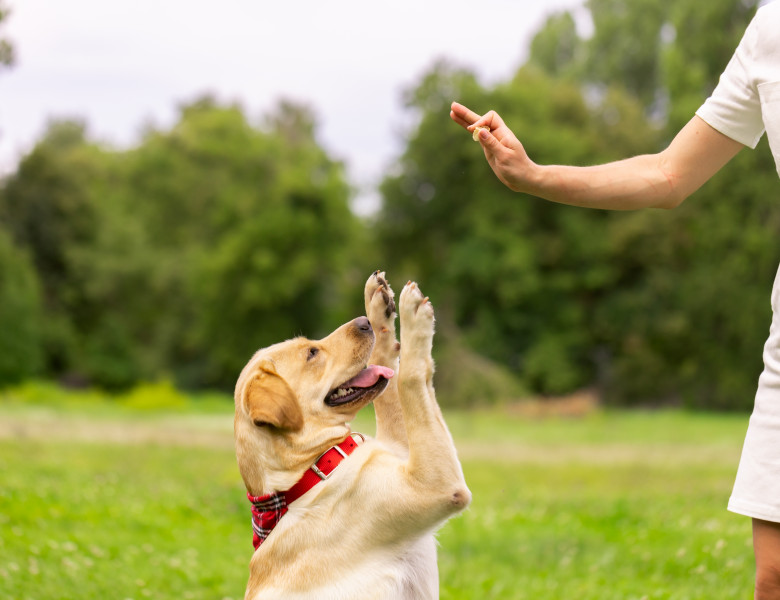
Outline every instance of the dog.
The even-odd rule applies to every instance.
[[[364,291],[367,316],[348,322],[318,342],[299,337],[259,350],[242,370],[235,388],[235,439],[237,462],[252,505],[255,552],[251,559],[245,600],[438,599],[439,582],[434,531],[449,518],[467,507],[471,499],[453,441],[434,396],[432,349],[435,310],[414,282],[407,283],[399,297],[400,343],[396,342],[394,293],[381,272],[370,275]],[[351,431],[349,423],[359,410],[373,400],[376,416],[376,436],[372,440]]]

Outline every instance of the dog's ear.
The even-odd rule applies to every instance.
[[[263,425],[267,424],[280,429],[297,431],[303,427],[303,415],[297,397],[286,381],[275,370],[268,362],[259,366],[258,370],[247,385],[245,393],[245,404],[251,420],[257,425]]]

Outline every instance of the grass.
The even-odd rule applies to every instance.
[[[578,420],[554,419],[531,420],[508,412],[447,413],[474,499],[469,511],[445,525],[438,536],[442,599],[752,599],[753,566],[749,519],[725,511],[748,417],[664,412],[598,412]],[[7,394],[0,406],[0,598],[26,599],[91,598],[184,598],[203,599],[242,598],[252,549],[248,507],[232,450],[232,407],[228,404],[187,402],[159,410],[102,401],[26,402]],[[354,428],[371,434],[370,412],[358,420]]]

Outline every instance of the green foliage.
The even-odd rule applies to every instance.
[[[617,219],[610,240],[616,255],[626,257],[618,286],[598,309],[595,320],[605,339],[612,339],[610,372],[605,374],[613,401],[632,397],[655,401],[674,400],[696,407],[748,409],[752,406],[756,383],[761,369],[761,350],[771,321],[770,292],[777,266],[780,218],[774,205],[778,184],[770,152],[764,142],[756,152],[745,151],[679,209],[670,213],[637,213]]]
[[[133,410],[174,410],[183,409],[188,405],[187,397],[174,387],[171,381],[164,380],[154,383],[148,383],[137,385],[131,390],[119,397],[120,403]]]
[[[2,327],[0,338],[0,385],[7,385],[38,374],[42,366],[42,318],[40,286],[37,276],[28,257],[13,244],[8,234],[0,228],[0,323]]]
[[[420,118],[396,170],[381,186],[385,201],[377,229],[382,250],[392,260],[387,270],[426,281],[426,292],[451,315],[455,327],[474,350],[511,369],[523,387],[535,393],[559,394],[595,384],[610,402],[626,404],[669,403],[724,409],[746,409],[751,407],[770,315],[768,297],[777,264],[778,217],[773,216],[778,183],[773,161],[764,143],[756,152],[744,152],[677,211],[612,214],[559,206],[511,193],[491,176],[480,150],[463,132],[443,122],[449,100],[456,99],[480,112],[497,109],[536,162],[587,165],[660,150],[711,91],[755,9],[755,2],[685,0],[670,7],[657,1],[591,0],[588,4],[595,30],[589,39],[581,39],[568,12],[552,16],[533,39],[529,62],[508,82],[483,90],[472,74],[441,62],[406,97]]]
[[[648,107],[655,101],[659,85],[658,47],[661,42],[661,29],[668,12],[668,4],[654,0],[588,0],[587,5],[593,20],[594,34],[587,42],[588,48],[585,71],[585,79],[602,84],[618,83]]]
[[[75,405],[81,407],[88,405],[98,405],[109,401],[111,396],[103,391],[94,389],[86,390],[74,390],[68,389],[49,381],[29,379],[14,386],[4,387],[0,395],[0,399],[4,404],[23,405],[39,407],[55,407],[59,410],[65,410]]]
[[[542,68],[551,75],[568,77],[602,89],[618,85],[640,102],[654,119],[665,119],[670,132],[675,132],[686,122],[714,87],[758,5],[757,0],[681,0],[672,4],[651,0],[588,0],[586,4],[592,20],[593,34],[585,40],[577,33],[572,13],[566,12],[551,15],[531,42],[530,62]]]
[[[68,419],[76,415],[84,418],[87,414],[94,418],[115,417],[132,421],[154,415],[175,420],[183,413],[191,415],[202,415],[225,414],[232,405],[232,398],[227,393],[215,391],[183,392],[173,386],[171,381],[163,379],[153,382],[139,382],[131,388],[115,393],[96,387],[79,389],[60,385],[44,380],[28,379],[21,383],[4,387],[0,392],[0,410],[28,415],[35,413],[43,418],[59,412]]]
[[[593,350],[591,327],[592,311],[618,274],[610,260],[611,249],[607,234],[611,221],[606,213],[567,209],[514,194],[486,175],[482,151],[455,128],[444,128],[440,116],[447,113],[443,90],[452,91],[469,106],[495,108],[523,137],[527,150],[541,162],[559,161],[577,163],[617,158],[620,151],[636,153],[651,147],[658,134],[645,123],[640,107],[614,89],[597,106],[587,104],[578,86],[555,80],[532,68],[521,69],[512,81],[490,92],[479,89],[474,80],[442,64],[427,77],[412,96],[423,117],[401,160],[402,173],[387,179],[383,185],[385,205],[376,226],[383,251],[392,261],[387,270],[426,282],[426,291],[440,308],[453,315],[455,325],[477,351],[517,371],[526,388],[543,393],[562,393],[590,383],[596,375],[589,355]]]
[[[668,98],[668,126],[670,131],[678,130],[711,92],[730,59],[758,5],[758,0],[684,0],[664,6],[668,12],[668,20],[657,56],[663,87]]]
[[[570,12],[566,11],[561,13],[556,13],[549,16],[542,28],[532,39],[530,50],[529,63],[539,67],[549,74],[558,77],[574,76],[581,72],[581,61],[584,54],[583,41],[578,35],[574,18]]]
[[[438,401],[447,407],[464,409],[508,404],[528,397],[531,393],[505,364],[497,360],[493,360],[475,351],[459,333],[457,329],[440,310],[437,314],[437,332],[433,352],[436,366],[435,381]]]
[[[594,34],[583,39],[570,12],[552,15],[532,40],[529,61],[508,80],[484,89],[473,73],[442,60],[404,94],[408,111],[416,117],[403,154],[382,183],[383,207],[371,220],[359,221],[349,209],[351,191],[341,166],[316,141],[316,119],[309,108],[284,101],[255,124],[238,105],[223,105],[208,96],[181,107],[178,121],[168,130],[149,129],[138,147],[120,153],[91,142],[84,122],[55,122],[15,171],[0,184],[0,332],[0,384],[38,375],[123,391],[142,381],[169,381],[189,387],[230,389],[241,367],[257,348],[300,334],[316,338],[363,311],[361,289],[368,272],[385,268],[394,283],[417,278],[438,309],[440,328],[435,357],[443,402],[458,406],[509,402],[527,394],[565,394],[583,387],[598,388],[610,402],[622,404],[671,403],[722,409],[746,409],[751,405],[770,316],[768,298],[778,258],[777,173],[765,144],[738,157],[676,211],[615,214],[564,207],[512,193],[491,176],[479,146],[446,118],[453,98],[479,111],[498,110],[538,163],[593,164],[661,150],[711,91],[756,8],[755,0],[681,0],[671,5],[655,0],[589,0]]]
[[[43,328],[46,369],[51,372],[68,372],[77,367],[79,338],[78,332],[87,333],[93,316],[79,280],[78,256],[93,245],[100,227],[97,200],[90,190],[93,181],[101,176],[102,166],[98,149],[86,143],[84,124],[70,122],[55,122],[32,152],[22,160],[18,170],[5,181],[0,196],[0,216],[16,244],[30,255],[41,283],[47,327]]]
[[[43,284],[47,316],[47,373],[119,388],[169,375],[188,386],[231,386],[242,366],[257,348],[302,333],[314,336],[330,330],[353,304],[343,299],[360,297],[370,255],[354,257],[366,234],[348,208],[350,193],[341,164],[329,158],[314,140],[315,123],[309,109],[283,103],[264,129],[250,124],[239,106],[221,106],[207,97],[182,108],[180,119],[170,131],[150,131],[137,149],[117,153],[88,143],[82,124],[56,122],[0,190],[0,214],[18,245],[30,253]]]

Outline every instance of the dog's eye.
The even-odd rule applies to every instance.
[[[315,347],[311,347],[308,352],[307,360],[310,360],[314,358],[318,355],[319,351],[319,349]]]

